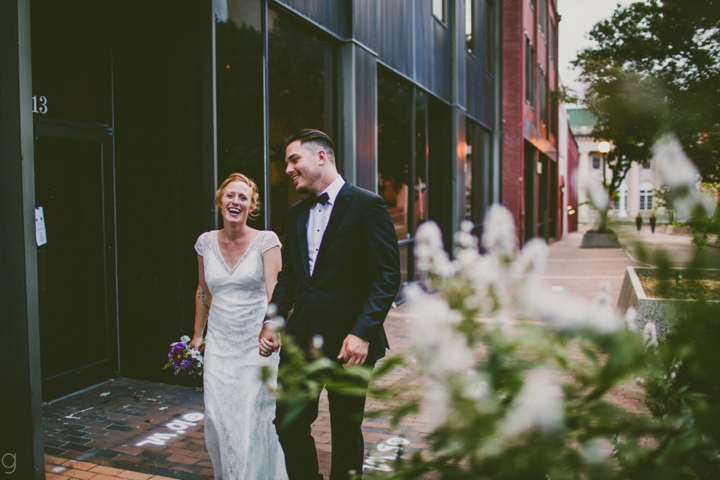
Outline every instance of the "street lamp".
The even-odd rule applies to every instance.
[[[606,141],[602,141],[598,143],[597,148],[602,155],[603,165],[602,163],[603,182],[603,186],[607,192],[606,173],[606,155],[610,150],[610,143]]]

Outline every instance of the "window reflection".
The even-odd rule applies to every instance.
[[[224,10],[216,10],[216,83],[218,183],[222,182],[230,173],[239,172],[253,179],[258,186],[262,200],[265,191],[264,178],[264,157],[263,138],[264,134],[262,36],[260,2],[256,0],[229,0],[224,3]],[[257,228],[264,228],[264,217],[262,215],[248,223]]]
[[[283,236],[288,208],[305,196],[295,190],[284,171],[285,138],[300,128],[315,128],[326,132],[337,142],[334,130],[336,87],[336,47],[325,39],[314,34],[293,19],[270,10],[268,19],[269,37],[269,94],[270,200],[270,228]]]
[[[383,70],[378,70],[378,192],[385,200],[392,217],[398,240],[410,237],[408,225],[410,181],[410,163],[412,159],[411,141],[412,87],[392,74]]]
[[[466,125],[467,145],[466,170],[466,219],[473,222],[475,226],[474,233],[479,236],[482,232],[482,220],[486,211],[492,202],[493,195],[492,182],[493,174],[492,163],[492,138],[491,133],[473,121],[468,120]]]
[[[415,167],[414,171],[415,197],[415,224],[411,230],[415,230],[417,227],[428,219],[428,193],[427,188],[428,168],[428,98],[426,94],[416,90],[415,99]]]

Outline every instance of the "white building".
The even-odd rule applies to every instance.
[[[598,148],[599,141],[594,139],[591,134],[597,119],[585,108],[567,108],[570,127],[577,141],[579,150],[578,180],[579,190],[579,222],[584,223],[590,223],[594,221],[594,213],[588,202],[587,187],[594,182],[603,183],[603,155]],[[646,220],[654,213],[660,219],[666,219],[665,209],[657,207],[657,200],[652,190],[660,188],[662,184],[657,170],[651,159],[642,164],[633,163],[618,191],[616,200],[613,205],[615,217],[620,220],[633,220],[639,212]],[[606,167],[605,177],[609,180],[612,176],[612,171]]]

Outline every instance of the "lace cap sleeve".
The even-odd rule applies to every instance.
[[[207,239],[209,238],[210,232],[205,232],[199,236],[194,247],[198,254],[204,257],[206,252],[207,244]]]
[[[262,246],[262,254],[274,247],[281,247],[282,245],[276,233],[271,231],[265,231]]]

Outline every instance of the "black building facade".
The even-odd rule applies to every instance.
[[[219,226],[212,199],[217,185],[231,172],[244,172],[259,184],[264,209],[254,226],[283,233],[286,209],[300,198],[284,176],[284,137],[302,127],[323,129],[337,141],[340,172],[349,181],[383,195],[392,213],[402,253],[404,281],[413,281],[413,238],[419,224],[430,219],[441,225],[447,246],[463,218],[478,224],[489,204],[500,200],[500,1],[494,0],[76,0],[0,0],[0,273],[1,337],[11,362],[2,396],[2,421],[10,427],[0,454],[16,455],[15,478],[43,478],[41,404],[119,375],[156,381],[172,381],[161,368],[166,361],[167,346],[192,329],[197,263],[193,247],[198,234]],[[41,206],[46,244],[35,234]]]

